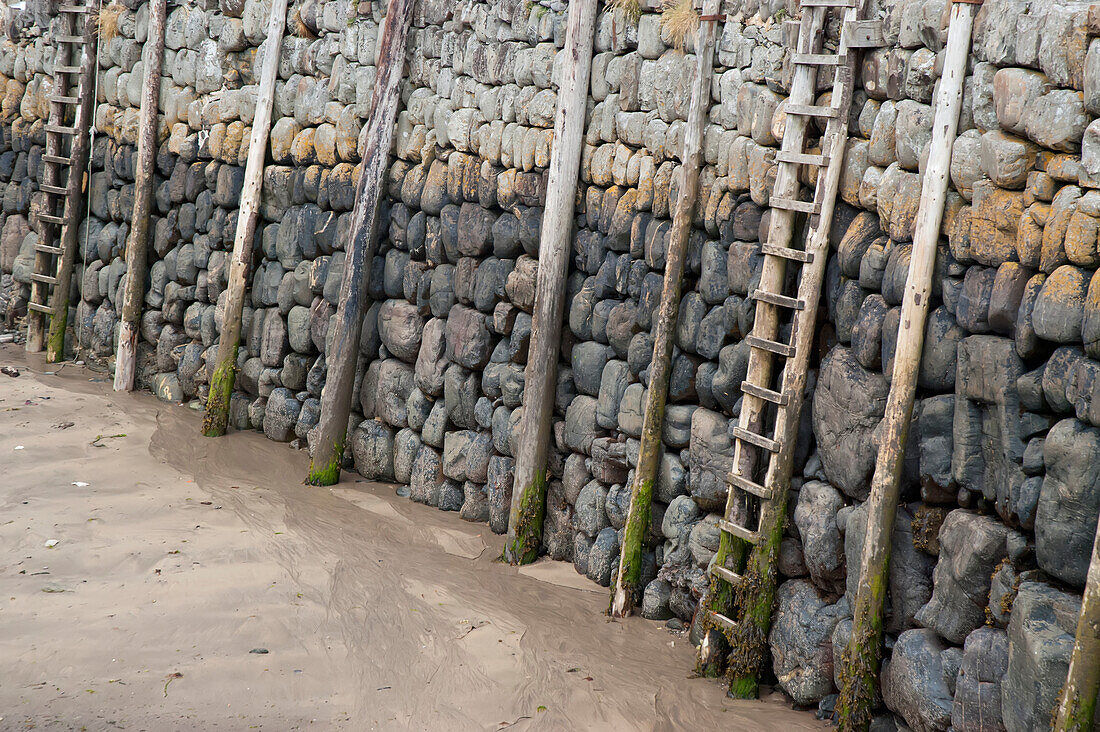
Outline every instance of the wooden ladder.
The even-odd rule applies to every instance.
[[[68,289],[75,253],[76,231],[79,226],[84,174],[88,156],[88,141],[79,139],[87,136],[90,128],[95,66],[95,37],[98,8],[98,0],[88,0],[86,5],[59,5],[61,31],[54,38],[60,48],[54,71],[55,87],[50,102],[42,176],[39,188],[45,195],[45,202],[39,218],[41,223],[31,279],[31,291],[28,306],[28,334],[26,350],[33,352],[42,351],[45,339],[45,316],[56,317],[60,299],[67,311],[69,297],[57,298],[55,292],[59,283]]]
[[[797,432],[828,251],[828,240],[848,136],[848,123],[860,48],[883,45],[878,24],[861,20],[860,0],[802,0],[797,42],[792,58],[793,75],[782,146],[776,157],[777,173],[770,201],[771,219],[759,287],[750,295],[756,302],[755,325],[746,339],[751,349],[738,426],[733,428],[734,454],[724,519],[720,521],[723,548],[709,570],[715,583],[725,583],[733,592],[724,596],[737,598],[737,620],[731,619],[712,604],[707,612],[713,625],[735,635],[745,623],[755,624],[755,631],[741,637],[757,638],[757,647],[766,636],[775,584],[775,569],[785,514]],[[836,53],[822,52],[820,45],[829,8],[845,8],[843,31]],[[833,69],[831,104],[815,105],[816,76],[819,69]],[[798,196],[800,175],[805,165],[818,168],[813,200],[804,200]],[[827,120],[820,153],[806,150],[808,126],[816,119]],[[796,292],[785,291],[788,265],[801,267]],[[731,548],[746,544],[751,546],[746,568],[741,570]],[[796,226],[799,215],[808,215],[809,228],[804,245],[797,241]],[[789,339],[780,335],[788,325]]]

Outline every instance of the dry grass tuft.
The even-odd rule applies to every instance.
[[[302,38],[311,39],[316,39],[317,35],[312,30],[305,22],[302,17],[300,8],[294,13],[294,35]]]
[[[625,19],[631,23],[636,24],[641,17],[642,9],[640,0],[607,0],[606,5],[606,9],[613,11],[620,11]]]
[[[100,8],[98,15],[98,34],[101,41],[109,41],[118,36],[119,32],[119,19],[125,8],[118,2],[113,1],[108,4]]]
[[[687,38],[695,34],[700,24],[700,17],[694,7],[692,0],[665,0],[662,13],[661,26],[675,48],[682,51],[684,49]]]

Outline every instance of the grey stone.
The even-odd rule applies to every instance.
[[[968,636],[964,645],[962,662],[957,674],[951,718],[952,729],[958,732],[984,732],[991,729],[1004,729],[1001,704],[1002,680],[1008,668],[1009,645],[1007,633],[1003,630],[991,628],[980,628]]]
[[[1026,581],[1021,583],[1013,606],[1008,630],[1009,642],[1007,672],[1002,679],[1001,690],[1002,716],[1008,732],[1028,732],[1049,727],[1059,692],[1066,678],[1080,604],[1080,598],[1038,582]]]
[[[773,670],[779,681],[779,685],[797,704],[806,705],[816,703],[833,691],[833,672],[834,652],[831,637],[839,618],[838,606],[828,604],[810,582],[803,580],[790,580],[780,586],[777,593],[777,609],[768,640],[771,648]]]
[[[421,445],[413,464],[410,485],[410,498],[417,502],[432,505],[438,505],[442,487],[445,481],[442,470],[443,464],[439,452],[427,445]]]
[[[619,538],[615,529],[608,527],[600,531],[588,555],[587,577],[602,586],[609,586],[613,569],[617,561],[619,552]]]
[[[485,366],[491,354],[491,336],[486,315],[463,305],[455,305],[451,309],[446,322],[446,350],[448,358],[453,362],[472,370],[479,370]]]
[[[514,474],[514,461],[511,457],[494,456],[489,459],[488,470],[487,495],[489,506],[489,512],[488,519],[491,530],[499,534],[507,532]]]
[[[917,613],[916,620],[925,627],[933,629],[952,643],[962,643],[970,632],[981,626],[985,620],[985,609],[988,603],[990,580],[995,565],[1006,556],[1008,529],[993,518],[958,509],[949,513],[939,532],[940,557],[933,575],[934,585],[932,599]]]
[[[934,632],[923,629],[913,629],[899,635],[889,662],[884,664],[881,686],[884,700],[888,708],[900,715],[915,732],[933,732],[947,729],[951,722],[953,697],[944,678],[942,654],[947,648]]]
[[[407,411],[407,403],[410,394],[415,387],[413,367],[396,359],[388,359],[380,363],[377,374],[377,391],[374,403],[374,414],[395,428],[402,428],[408,426]],[[367,389],[367,383],[365,378],[363,388]]]
[[[266,436],[270,439],[281,442],[288,442],[293,438],[294,434],[293,430],[298,420],[301,405],[290,390],[283,388],[276,388],[271,392],[266,405],[263,423],[263,428]]]
[[[876,451],[870,438],[885,412],[885,404],[888,386],[882,375],[865,370],[855,359],[849,348],[836,347],[824,359],[813,401],[813,425],[824,469],[830,483],[852,498],[866,498],[869,492],[869,480],[873,471]]]
[[[710,511],[722,511],[726,502],[726,479],[733,456],[733,445],[728,433],[729,420],[720,413],[698,407],[691,415],[691,434],[689,448],[689,464],[688,479],[691,496],[704,509]]]
[[[1084,586],[1088,569],[1096,523],[1096,516],[1100,508],[1100,473],[1096,469],[1096,457],[1100,452],[1100,428],[1088,426],[1074,419],[1067,419],[1056,423],[1047,436],[1043,450],[1046,473],[1039,496],[1035,524],[1035,547],[1039,566],[1051,575],[1078,587]]]
[[[394,451],[395,431],[377,419],[366,419],[353,431],[349,441],[356,469],[363,477],[373,480],[395,481],[394,462]]]
[[[416,363],[420,349],[420,338],[425,326],[424,320],[416,306],[404,300],[388,300],[382,304],[378,313],[378,331],[382,343],[391,354],[408,363]]]
[[[794,512],[794,522],[801,538],[805,565],[814,584],[830,593],[843,594],[845,586],[846,568],[843,542],[836,521],[836,513],[844,504],[844,499],[838,491],[828,484],[820,481],[809,481],[802,486]]]
[[[641,616],[650,620],[667,620],[673,616],[669,606],[672,588],[670,583],[663,579],[654,579],[646,585],[643,596]]]
[[[575,504],[574,524],[576,528],[591,537],[595,536],[610,524],[605,508],[608,492],[598,481],[590,481],[580,492]]]

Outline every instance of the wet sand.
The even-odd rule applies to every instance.
[[[379,729],[653,729],[796,730],[825,728],[808,713],[792,711],[778,693],[761,702],[731,701],[717,682],[689,678],[695,654],[686,639],[644,619],[607,622],[607,592],[578,575],[569,564],[544,562],[519,570],[497,562],[503,542],[485,527],[395,496],[392,487],[356,480],[354,474],[332,489],[304,487],[308,456],[249,432],[214,440],[198,436],[199,413],[140,394],[114,394],[107,376],[70,364],[50,365],[14,346],[2,345],[0,363],[22,371],[16,379],[0,373],[0,730]]]

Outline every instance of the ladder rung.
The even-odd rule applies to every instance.
[[[785,394],[761,387],[746,381],[741,382],[741,390],[745,393],[780,406],[786,406],[789,402],[789,394]]]
[[[846,57],[842,55],[831,54],[800,53],[796,52],[792,54],[792,62],[796,64],[820,66],[834,66],[843,65],[846,61]]]
[[[28,302],[28,309],[45,314],[52,316],[53,314],[53,309],[49,306],[33,302]]]
[[[52,163],[63,165],[70,165],[72,161],[68,157],[45,154],[42,157],[43,162]]]
[[[821,204],[810,201],[804,201],[772,197],[769,200],[769,205],[774,208],[816,215],[820,213]]]
[[[74,127],[59,125],[48,124],[44,126],[47,133],[56,133],[70,135],[75,135],[77,131]]]
[[[76,43],[83,44],[83,37],[76,35],[58,35],[54,37],[56,41],[64,43]]]
[[[812,253],[801,250],[784,247],[768,244],[763,244],[761,248],[762,253],[766,255],[776,256],[805,263],[812,262],[814,257]]]
[[[778,453],[781,448],[780,443],[776,441],[755,433],[735,425],[732,430],[734,437],[773,453]]]
[[[780,150],[775,156],[775,162],[820,166],[827,166],[829,163],[829,157],[821,154],[786,151]]]
[[[61,217],[50,214],[39,214],[39,219],[44,222],[58,225],[62,225],[65,223],[65,219]]]
[[[87,13],[87,10],[85,6],[69,5],[61,5],[57,8],[60,12],[77,13]]]
[[[786,344],[750,335],[744,339],[750,346],[786,357],[793,356],[795,351],[794,347]]]
[[[74,96],[54,96],[50,98],[51,103],[72,104],[77,104],[79,100]]]
[[[727,482],[733,486],[764,500],[772,500],[773,496],[772,491],[765,487],[749,479],[742,476],[738,473],[731,471],[727,476]]]
[[[804,310],[805,304],[802,300],[762,290],[758,288],[752,294],[753,299],[777,306],[784,307],[795,310]]]
[[[39,243],[35,247],[35,251],[60,256],[63,250],[58,246],[52,246]]]
[[[785,108],[786,114],[815,117],[834,118],[838,116],[838,112],[837,108],[830,106],[790,104]]]
[[[735,572],[725,567],[716,564],[710,567],[711,574],[724,581],[732,585],[738,585],[742,583],[743,577]]]
[[[710,611],[709,616],[715,624],[728,631],[731,632],[735,631],[736,627],[736,623],[731,619],[720,613]]]
[[[48,275],[36,273],[32,273],[30,276],[30,280],[50,285],[55,285],[57,281],[56,277]]]
[[[40,184],[40,190],[47,193],[58,195],[66,195],[68,191],[67,188],[48,184]]]
[[[827,7],[848,8],[857,6],[855,0],[800,0],[801,7]]]
[[[79,66],[59,65],[54,67],[56,72],[65,73],[80,73],[81,69]]]
[[[719,528],[723,531],[755,545],[759,539],[759,534],[755,532],[724,519],[719,519]]]

